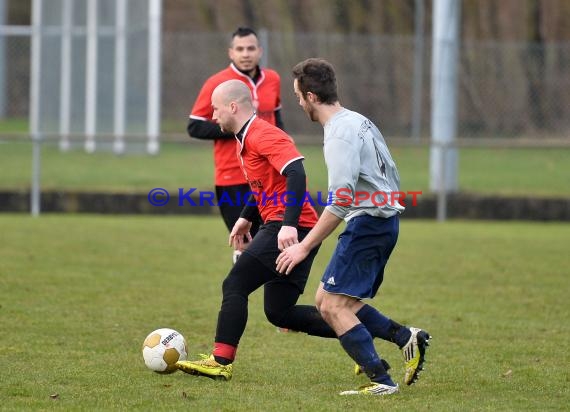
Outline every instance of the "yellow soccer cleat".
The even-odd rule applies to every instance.
[[[227,381],[231,380],[233,367],[232,364],[224,365],[219,364],[214,358],[213,355],[205,355],[201,354],[202,359],[195,361],[180,361],[176,362],[177,369],[189,374],[208,377],[212,379],[222,379]]]
[[[359,375],[363,373],[364,373],[364,371],[362,367],[358,364],[355,364],[354,367],[354,373],[355,375]]]
[[[354,374],[357,376],[365,373],[363,367],[358,364],[355,363],[354,368]],[[379,360],[381,361],[386,371],[387,371],[391,369],[391,367],[388,362],[384,359]]]
[[[404,383],[407,385],[411,385],[417,381],[420,372],[423,368],[426,348],[429,346],[429,341],[431,337],[428,332],[418,328],[410,327],[411,335],[407,343],[401,348],[405,363],[405,370]]]

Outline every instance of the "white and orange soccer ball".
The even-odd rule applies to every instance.
[[[177,371],[176,364],[177,361],[187,359],[187,344],[184,336],[175,330],[168,328],[160,328],[150,333],[144,341],[142,349],[143,358],[146,366],[150,369],[158,373],[171,373]]]

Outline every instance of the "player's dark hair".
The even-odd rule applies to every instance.
[[[323,59],[317,58],[310,58],[297,64],[292,71],[293,77],[297,80],[299,90],[305,99],[308,92],[314,93],[322,104],[335,104],[338,100],[336,78],[335,72],[333,67],[330,63]]]
[[[253,34],[256,37],[258,37],[256,32],[252,29],[248,27],[238,27],[231,37],[232,39],[236,37],[245,37]]]

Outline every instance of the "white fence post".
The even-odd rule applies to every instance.
[[[127,63],[126,54],[126,42],[127,0],[117,0],[116,5],[115,45],[115,57],[114,76],[115,80],[114,101],[114,129],[115,139],[113,147],[114,154],[123,154],[125,151],[125,144],[124,139],[125,131],[126,109],[126,67]]]
[[[148,70],[148,82],[147,133],[148,137],[147,152],[150,154],[157,154],[159,150],[160,118],[161,90],[161,30],[162,0],[149,0],[149,38],[148,61],[149,65]]]
[[[437,198],[441,201],[446,201],[445,193],[457,190],[457,172],[458,168],[457,149],[453,143],[456,137],[457,121],[457,75],[459,26],[461,2],[454,0],[434,0],[432,75],[432,95],[431,133],[432,143],[430,154],[430,188],[440,194]],[[442,215],[438,216],[438,220],[445,220],[446,207],[439,205],[438,210]]]
[[[59,146],[61,151],[68,151],[70,147],[69,136],[70,132],[71,104],[71,68],[72,30],[73,4],[72,0],[63,0],[62,9],[61,55],[60,114],[59,124],[60,138]]]
[[[96,132],[97,110],[97,84],[98,48],[98,28],[97,16],[98,12],[97,7],[98,3],[97,0],[87,0],[87,27],[86,34],[87,38],[86,45],[86,83],[85,96],[86,100],[85,107],[85,132],[86,136],[85,147],[86,152],[93,153],[96,148],[95,136]]]
[[[41,137],[39,124],[40,122],[40,94],[42,42],[42,16],[43,0],[33,0],[32,7],[32,28],[31,51],[31,66],[30,105],[30,132],[33,142],[32,165],[31,200],[31,212],[32,216],[39,216],[40,212],[41,198],[40,184],[41,168]]]

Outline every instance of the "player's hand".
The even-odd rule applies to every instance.
[[[244,235],[248,244],[252,239],[250,231],[252,224],[253,223],[243,218],[239,218],[234,225],[231,232],[229,236],[229,245],[235,249],[233,250],[243,251],[246,243],[244,239]]]
[[[283,250],[288,247],[298,243],[298,235],[296,227],[290,226],[282,226],[278,234],[277,240],[278,242],[278,249],[282,251]]]
[[[305,248],[303,244],[299,243],[288,247],[281,252],[276,261],[276,268],[278,272],[287,275],[291,273],[295,266],[306,258],[310,251]]]

